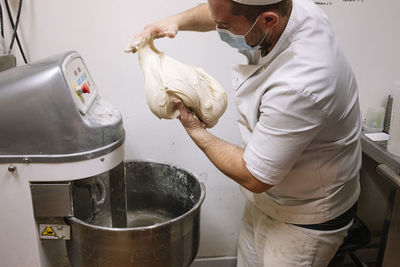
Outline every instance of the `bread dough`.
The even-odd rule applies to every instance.
[[[159,51],[154,47],[153,40],[138,47],[139,62],[145,77],[145,86],[147,103],[151,110],[158,118],[171,119],[179,117],[179,113],[174,102],[177,99],[181,99],[186,106],[188,107],[210,128],[214,126],[225,111],[227,106],[227,97],[225,92],[221,85],[212,77],[206,73],[200,68],[184,64],[170,57]]]

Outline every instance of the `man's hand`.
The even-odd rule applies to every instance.
[[[154,23],[145,26],[144,30],[135,36],[133,41],[131,45],[124,51],[127,53],[135,53],[140,45],[147,43],[150,39],[155,38],[153,39],[161,38],[165,37],[174,38],[178,32],[179,27],[174,17],[169,17]]]
[[[178,118],[181,122],[184,127],[189,134],[193,131],[197,129],[204,129],[206,128],[206,124],[197,117],[194,112],[190,111],[183,103],[180,99],[178,99],[174,101],[174,102],[180,112],[180,114]]]
[[[202,32],[214,30],[216,29],[216,25],[213,19],[212,19],[208,4],[202,4],[193,8],[171,16],[154,23],[147,25],[142,32],[136,35],[132,43],[124,52],[131,53],[129,52],[135,53],[140,45],[146,43],[152,38],[156,39],[158,38],[167,37],[174,38],[179,31],[198,31]]]

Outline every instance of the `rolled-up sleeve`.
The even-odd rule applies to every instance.
[[[261,102],[259,120],[245,149],[244,158],[248,169],[256,178],[265,183],[273,185],[279,184],[282,180],[290,171],[298,159],[321,129],[325,117],[321,109],[312,95],[308,95],[303,91],[293,89],[285,87],[280,87],[266,92],[263,96]]]

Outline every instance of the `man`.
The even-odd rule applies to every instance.
[[[207,131],[203,122],[199,121],[182,102],[177,101],[177,107],[180,111],[180,121],[194,142],[199,146],[218,169],[241,185],[241,189],[247,200],[238,246],[238,266],[274,266],[278,267],[307,266],[327,266],[342,242],[352,222],[360,189],[358,173],[361,163],[360,131],[361,127],[357,87],[352,70],[338,47],[326,16],[311,0],[209,0],[208,3],[167,18],[145,27],[144,31],[135,37],[135,44],[148,38],[173,37],[181,30],[206,31],[217,30],[222,39],[248,57],[248,65],[238,65],[233,68],[234,74],[233,84],[239,116],[238,123],[245,145],[244,149],[221,140]]]

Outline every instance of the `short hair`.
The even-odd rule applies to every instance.
[[[232,15],[236,15],[236,16],[240,15],[245,17],[248,21],[253,22],[258,18],[261,13],[270,11],[274,11],[278,13],[283,17],[288,17],[290,14],[290,9],[292,1],[293,0],[283,0],[279,2],[274,4],[266,5],[250,5],[242,4],[232,1],[231,2],[231,11]]]

